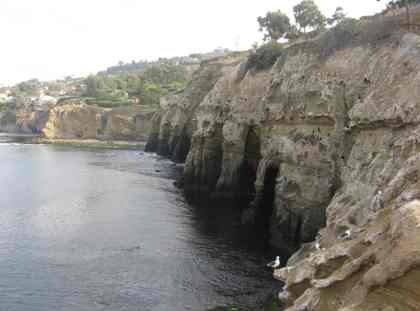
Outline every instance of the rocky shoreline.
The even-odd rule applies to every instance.
[[[242,223],[262,232],[260,241],[280,249],[288,261],[285,267],[274,272],[274,277],[286,284],[279,296],[286,310],[335,311],[420,310],[420,104],[420,35],[403,27],[404,16],[399,14],[346,21],[314,38],[285,46],[271,69],[258,69],[250,62],[247,53],[235,53],[203,62],[183,92],[163,97],[157,113],[110,111],[84,105],[65,105],[54,108],[39,123],[31,113],[25,128],[35,129],[44,135],[37,142],[118,148],[139,148],[141,139],[148,139],[145,149],[185,164],[183,178],[180,182],[188,199],[203,202],[215,202],[228,208],[236,206],[242,214]],[[415,9],[411,19],[420,23],[420,9]],[[2,122],[7,129],[12,128],[8,122]]]
[[[99,148],[106,149],[144,149],[146,142],[144,141],[133,141],[111,140],[106,140],[108,141],[93,139],[79,139],[81,140],[73,139],[53,139],[39,138],[39,137],[32,140],[33,143],[40,144],[48,144],[68,146],[79,147]]]
[[[420,78],[420,35],[404,28],[402,14],[347,21],[313,39],[293,44],[285,48],[273,66],[267,70],[255,70],[243,55],[234,55],[204,62],[184,92],[161,99],[161,108],[154,116],[146,149],[185,163],[183,187],[187,197],[204,201],[214,199],[224,202],[240,202],[244,223],[265,229],[267,241],[291,256],[285,268],[275,271],[274,277],[286,283],[280,297],[286,310],[342,311],[381,310],[420,310],[419,246],[420,211],[420,127],[418,93]],[[413,20],[420,21],[419,9],[413,11]]]

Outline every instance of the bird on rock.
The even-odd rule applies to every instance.
[[[340,240],[351,240],[352,236],[351,230],[349,229],[348,229],[343,233],[338,236],[339,241]]]
[[[267,265],[267,267],[271,268],[276,269],[280,267],[280,257],[278,256],[276,256],[275,260],[271,262],[270,261]]]

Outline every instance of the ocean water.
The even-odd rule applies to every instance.
[[[241,227],[238,212],[224,208],[191,206],[185,200],[181,191],[172,184],[181,173],[182,167],[155,155],[136,150],[108,150],[25,144],[25,139],[2,135],[0,139],[0,310],[15,311],[49,311],[142,310],[146,311],[207,310],[221,305],[236,304],[245,310],[259,310],[270,294],[277,292],[280,284],[272,279],[271,273],[264,266],[270,256],[258,241],[253,241],[253,233]]]

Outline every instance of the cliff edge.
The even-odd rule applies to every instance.
[[[55,107],[49,110],[47,119],[41,131],[43,136],[48,139],[88,139],[111,140],[147,140],[150,122],[153,113],[139,111],[134,107],[121,107],[109,109],[76,102],[69,102]]]
[[[244,222],[266,230],[264,238],[287,254],[293,254],[286,267],[275,272],[275,277],[286,283],[280,296],[287,310],[420,310],[419,262],[420,196],[419,174],[420,164],[420,35],[405,29],[403,16],[395,15],[347,21],[313,39],[287,46],[270,69],[260,71],[242,58],[224,58],[202,64],[190,85],[199,94],[191,99],[188,91],[162,100],[161,109],[153,118],[153,129],[149,138],[149,150],[173,156],[179,141],[183,143],[181,161],[187,154],[183,182],[185,192],[189,198],[202,200],[207,198],[240,203]],[[416,8],[411,17],[420,23],[420,11]]]

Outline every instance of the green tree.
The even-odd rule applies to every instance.
[[[96,97],[98,94],[98,87],[96,78],[92,75],[90,75],[86,80],[86,95],[90,97]]]
[[[387,5],[389,9],[393,9],[407,7],[405,6],[411,5],[420,4],[420,0],[394,0],[392,1],[388,1],[388,3]],[[377,0],[378,2],[382,0]]]
[[[299,31],[303,31],[304,34],[308,30],[306,29],[311,28],[316,30],[323,29],[325,26],[326,19],[316,4],[313,0],[302,0],[300,3],[293,7],[294,15],[296,22],[299,26]]]
[[[289,17],[285,14],[279,10],[274,12],[268,12],[265,17],[258,17],[257,21],[258,21],[260,27],[259,31],[264,32],[264,41],[268,41],[268,40],[276,42],[281,38],[288,32],[291,27]]]
[[[127,82],[125,78],[126,77],[120,76],[116,78],[115,79],[115,88],[119,90],[123,90],[123,91],[127,89]]]
[[[296,25],[292,25],[287,33],[286,32],[285,38],[292,41],[297,39],[301,36],[301,32],[297,29]]]
[[[39,80],[35,79],[30,79],[32,80],[25,81],[18,84],[17,87],[16,91],[19,93],[29,95],[33,95],[41,87],[41,83]]]
[[[337,7],[335,11],[331,17],[327,19],[327,23],[332,26],[332,25],[336,25],[344,21],[347,17],[342,7]]]

